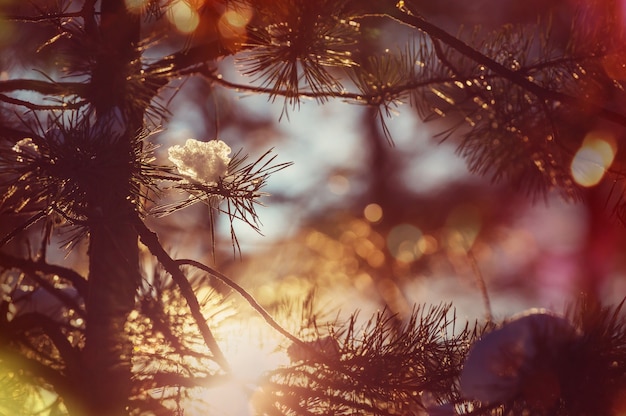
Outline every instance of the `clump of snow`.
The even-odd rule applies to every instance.
[[[206,184],[216,184],[219,178],[225,176],[231,159],[229,156],[231,149],[227,144],[220,140],[213,140],[206,142],[199,141],[194,139],[188,139],[184,146],[174,145],[168,149],[168,158],[176,167],[179,173],[189,179]]]
[[[489,403],[500,402],[520,396],[530,403],[546,408],[556,401],[560,393],[560,389],[554,361],[559,355],[562,348],[572,342],[577,337],[577,331],[571,323],[563,317],[545,310],[531,310],[512,319],[497,329],[488,333],[481,339],[475,343],[469,353],[460,376],[460,387],[463,397]]]

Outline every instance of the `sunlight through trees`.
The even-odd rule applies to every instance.
[[[626,8],[621,0],[498,1],[274,0],[5,0],[0,1],[0,292],[0,415],[86,416],[491,415],[621,416],[626,415],[626,316],[624,311],[626,231],[625,152]]]

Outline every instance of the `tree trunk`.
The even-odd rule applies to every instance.
[[[91,227],[89,255],[90,260],[89,273],[89,292],[87,300],[87,325],[83,367],[85,376],[83,398],[86,403],[85,414],[92,416],[119,416],[127,413],[126,409],[131,390],[131,364],[132,346],[124,328],[127,317],[134,306],[136,289],[139,278],[137,236],[130,224],[111,211],[104,223]]]
[[[127,414],[131,387],[132,345],[124,328],[129,314],[134,308],[136,291],[140,282],[138,237],[129,219],[135,209],[130,202],[131,169],[107,175],[102,184],[89,190],[89,290],[86,302],[87,315],[85,348],[83,354],[83,372],[80,400],[83,414],[91,416],[118,416]],[[93,35],[97,40],[98,48],[95,65],[92,69],[90,88],[90,100],[95,111],[96,123],[106,123],[114,118],[116,123],[122,124],[121,129],[114,133],[121,135],[122,144],[110,147],[120,154],[113,155],[113,160],[132,163],[132,138],[142,126],[143,110],[135,105],[127,87],[128,76],[138,65],[139,16],[128,13],[123,0],[102,0],[99,28]],[[106,140],[111,138],[102,137],[97,139]]]

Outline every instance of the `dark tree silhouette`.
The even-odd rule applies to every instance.
[[[251,400],[255,413],[271,415],[348,414],[487,414],[620,415],[626,407],[626,321],[620,307],[603,306],[596,278],[580,283],[583,294],[565,316],[539,311],[499,323],[458,324],[451,305],[411,307],[399,287],[419,265],[391,261],[393,248],[356,236],[339,239],[361,257],[356,266],[378,269],[375,286],[385,308],[362,327],[357,314],[346,322],[321,323],[310,299],[300,306],[302,322],[287,329],[244,286],[207,264],[229,255],[218,247],[217,214],[229,219],[231,245],[236,258],[240,245],[233,222],[242,222],[260,232],[257,209],[269,176],[289,166],[264,148],[253,160],[218,140],[193,140],[168,150],[169,162],[157,158],[156,140],[166,134],[177,87],[188,80],[212,96],[213,114],[206,110],[207,130],[265,128],[269,123],[236,112],[221,120],[218,90],[230,94],[251,93],[283,102],[281,120],[300,110],[302,100],[312,99],[321,105],[333,100],[363,106],[370,161],[366,192],[357,203],[373,203],[386,216],[367,225],[370,239],[391,233],[398,219],[417,215],[408,207],[424,202],[397,180],[400,165],[390,155],[394,145],[390,118],[403,103],[439,129],[438,138],[454,142],[471,171],[493,181],[507,197],[526,194],[537,200],[554,194],[589,205],[593,229],[609,228],[602,212],[612,212],[615,224],[624,222],[624,84],[626,78],[625,17],[621,2],[608,0],[563,0],[538,8],[538,2],[482,2],[473,9],[459,2],[316,0],[60,0],[8,1],[1,5],[0,144],[0,231],[0,388],[7,396],[0,413],[98,416],[182,414],[195,388],[227,384],[233,372],[216,333],[222,315],[229,313],[224,291],[233,290],[288,344],[289,364],[268,372]],[[212,256],[200,259],[178,258],[166,229],[168,215],[194,205],[204,206]],[[489,313],[488,293],[471,244],[462,252],[474,269]],[[485,8],[492,8],[485,30],[458,29],[459,20],[479,24]],[[434,210],[420,212],[435,230],[445,219]],[[595,261],[583,273],[602,275]],[[437,199],[440,205],[459,197],[451,193]],[[36,397],[48,406],[40,412],[33,403]],[[325,215],[331,230],[337,221]],[[65,257],[53,251],[62,245]]]

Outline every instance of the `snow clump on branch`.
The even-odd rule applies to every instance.
[[[198,182],[209,185],[216,185],[220,177],[224,177],[227,173],[228,167],[231,160],[229,156],[231,149],[227,144],[220,140],[213,140],[206,142],[199,141],[194,139],[187,139],[185,146],[175,145],[168,149],[168,158],[176,167],[179,173],[189,179]]]

